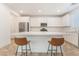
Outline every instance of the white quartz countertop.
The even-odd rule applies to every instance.
[[[59,32],[21,32],[17,33],[13,33],[10,35],[63,35],[65,33]]]

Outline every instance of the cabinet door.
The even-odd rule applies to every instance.
[[[72,23],[70,17],[70,15],[68,14],[62,17],[64,27],[65,26],[70,26],[71,22]],[[73,25],[74,24],[72,24],[72,25]]]
[[[40,27],[41,17],[31,17],[30,20],[30,25],[35,27],[39,26],[37,27]]]
[[[47,22],[48,26],[61,26],[62,24],[62,20],[58,17],[47,17]]]
[[[47,17],[41,17],[41,23],[47,23]]]

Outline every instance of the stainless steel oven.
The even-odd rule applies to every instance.
[[[44,31],[43,32],[47,31],[47,23],[42,23],[40,24],[41,28],[40,31]]]

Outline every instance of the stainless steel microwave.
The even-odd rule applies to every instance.
[[[40,26],[43,27],[47,27],[47,23],[41,23]]]

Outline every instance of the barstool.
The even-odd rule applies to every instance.
[[[27,40],[27,38],[15,38],[15,42],[17,45],[16,54],[15,55],[17,56],[19,46],[21,46],[22,53],[20,54],[23,54],[23,46],[26,46],[26,57],[27,55],[27,45],[29,45],[29,49],[31,52],[30,41]]]
[[[64,43],[64,38],[52,38],[51,41],[48,41],[49,44],[47,54],[48,52],[49,51],[51,51],[51,57],[52,55],[52,54],[54,50],[53,51],[53,46],[55,46],[56,48],[55,52],[56,51],[55,55],[56,54],[57,56],[57,47],[59,47],[60,47],[61,53],[62,57],[63,56],[62,47],[61,47],[63,43]],[[51,46],[51,50],[50,50],[49,49],[50,45]]]

